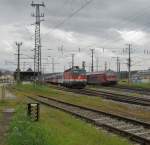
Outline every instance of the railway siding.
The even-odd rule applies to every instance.
[[[81,118],[91,122],[98,126],[100,126],[112,131],[122,134],[126,136],[130,137],[130,139],[142,144],[149,145],[150,143],[150,124],[142,122],[117,116],[109,114],[95,110],[88,108],[72,104],[63,102],[64,101],[60,101],[42,96],[35,97],[37,98],[29,97],[32,99],[39,102],[52,107],[63,110],[77,116]]]
[[[121,102],[132,104],[146,106],[148,106],[149,108],[150,104],[150,98],[146,98],[145,96],[145,98],[137,96],[131,96],[123,94],[116,93],[112,92],[108,92],[103,90],[99,90],[87,89],[89,88],[80,90],[74,89],[70,89],[62,87],[56,87],[52,86],[57,89],[66,91],[71,92],[82,94],[92,96],[98,96],[105,99],[108,99],[116,101]]]

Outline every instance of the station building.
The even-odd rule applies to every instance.
[[[37,77],[37,72],[32,71],[32,69],[30,68],[26,71],[21,71],[20,74],[20,80],[23,81],[33,81],[34,77]],[[17,70],[16,72],[15,70],[14,75],[15,81],[17,77]]]

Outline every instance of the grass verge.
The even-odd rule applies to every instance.
[[[132,83],[128,84],[128,82],[123,80],[124,81],[121,80],[118,84],[118,85],[123,86],[125,86],[133,88],[147,89],[150,89],[150,83]]]
[[[31,122],[26,115],[25,107],[26,108],[24,103],[20,105],[16,108],[16,113],[11,124],[9,133],[8,138],[8,145],[84,145],[131,145],[127,140],[119,137],[115,135],[110,134],[99,131],[93,126],[82,121],[70,115],[55,109],[49,108],[41,105],[41,109],[40,118],[39,122]]]

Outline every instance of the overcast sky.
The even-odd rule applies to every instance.
[[[46,72],[51,72],[52,70],[51,64],[47,65],[45,63],[51,63],[53,56],[56,63],[55,67],[55,71],[62,71],[71,65],[71,54],[75,52],[75,65],[81,65],[82,61],[86,61],[87,70],[88,72],[91,64],[91,54],[90,50],[91,48],[95,49],[94,58],[95,66],[94,64],[95,70],[104,70],[104,64],[106,60],[109,68],[116,70],[116,59],[112,57],[119,56],[121,61],[121,70],[127,70],[127,52],[123,53],[123,49],[127,48],[126,44],[131,43],[133,48],[132,52],[132,70],[139,69],[148,69],[150,62],[150,54],[144,54],[144,50],[150,51],[150,9],[150,0],[106,0],[94,0],[88,5],[78,12],[72,18],[68,19],[69,16],[84,5],[88,0],[44,0],[46,7],[41,9],[41,13],[45,13],[45,21],[43,21],[41,26],[42,40],[42,60],[45,73]],[[21,58],[27,58],[27,56],[33,57],[33,52],[31,51],[34,47],[34,24],[35,19],[30,15],[36,10],[30,6],[32,1],[28,0],[0,0],[0,45],[0,58],[1,64],[0,68],[4,68],[12,70],[16,70],[16,55],[15,57],[16,50],[15,41],[23,42],[21,53]],[[22,69],[26,69],[33,66],[33,59],[22,59]],[[57,49],[59,48],[63,48],[63,53]],[[65,19],[65,23],[60,25]],[[38,0],[34,2],[42,2]],[[95,63],[98,62],[98,65]]]

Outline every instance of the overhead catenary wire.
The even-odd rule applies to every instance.
[[[148,6],[144,7],[139,11],[142,12],[139,16],[138,12],[137,10],[136,15],[128,17],[128,20],[133,21],[137,18],[137,17],[142,16],[145,14],[144,10],[145,10],[150,7]],[[104,47],[107,43],[108,45],[108,41],[115,42],[122,41],[121,38],[117,38],[113,40],[109,40],[103,41],[102,47]],[[124,24],[125,25],[129,23],[129,21],[123,21],[119,23],[117,22],[113,25],[116,26],[117,26],[121,24],[123,25]],[[96,45],[95,43],[90,45],[88,44],[90,47],[93,47],[97,45],[97,44]],[[136,24],[134,23],[132,23],[132,27],[133,25],[135,26],[131,28],[134,29]],[[139,30],[142,30],[140,31],[145,30],[145,27]],[[137,32],[138,31],[134,32],[137,33]]]
[[[82,7],[73,12],[72,14],[69,15],[70,16],[63,20],[61,23],[57,24],[54,28],[58,28],[67,22],[69,19],[72,18],[75,14],[78,13],[78,10],[80,11],[80,9],[82,9],[83,6],[81,6]],[[112,42],[115,42],[118,41],[118,39],[115,40],[112,40]],[[135,16],[133,18],[136,18],[137,16]],[[119,40],[122,40],[119,38]],[[142,14],[143,15],[144,13]],[[105,45],[103,44],[103,45]],[[139,15],[138,16],[139,16]],[[135,25],[135,24],[134,24]],[[108,41],[107,42],[108,42]]]
[[[78,13],[88,5],[94,0],[90,0],[86,2],[84,3],[86,4],[84,4],[80,7],[77,9],[72,13],[65,19],[54,27],[54,28],[58,28],[62,25],[67,21],[70,19]]]
[[[64,24],[74,16],[87,6],[93,1],[95,0],[89,0],[86,2],[80,7],[74,11],[66,18],[62,21],[56,25],[55,25],[53,29],[57,29],[58,28]],[[47,31],[47,33],[45,33],[45,35],[49,33],[51,31]]]
[[[54,27],[54,28],[58,28],[71,18],[72,17],[82,9],[87,6],[87,5],[90,4],[93,0],[87,1],[86,3],[80,7],[80,8],[73,12],[73,13],[70,14],[68,17]],[[134,17],[131,17],[132,19],[131,20],[133,20],[138,17],[139,15],[134,15]],[[120,38],[119,39],[112,40],[112,42],[115,42],[121,39]],[[129,22],[123,22],[121,24],[125,24]],[[146,9],[147,8],[147,6],[141,9]],[[91,45],[91,46],[94,46],[95,44]],[[145,13],[142,13],[143,16]],[[118,23],[115,24],[118,25]],[[108,41],[105,41],[107,43]],[[144,12],[143,10],[142,12]],[[49,31],[47,33],[49,33]],[[140,10],[141,13],[141,10]],[[103,44],[104,45],[105,43]],[[137,14],[137,13],[136,13]],[[133,18],[134,18],[134,19]]]

